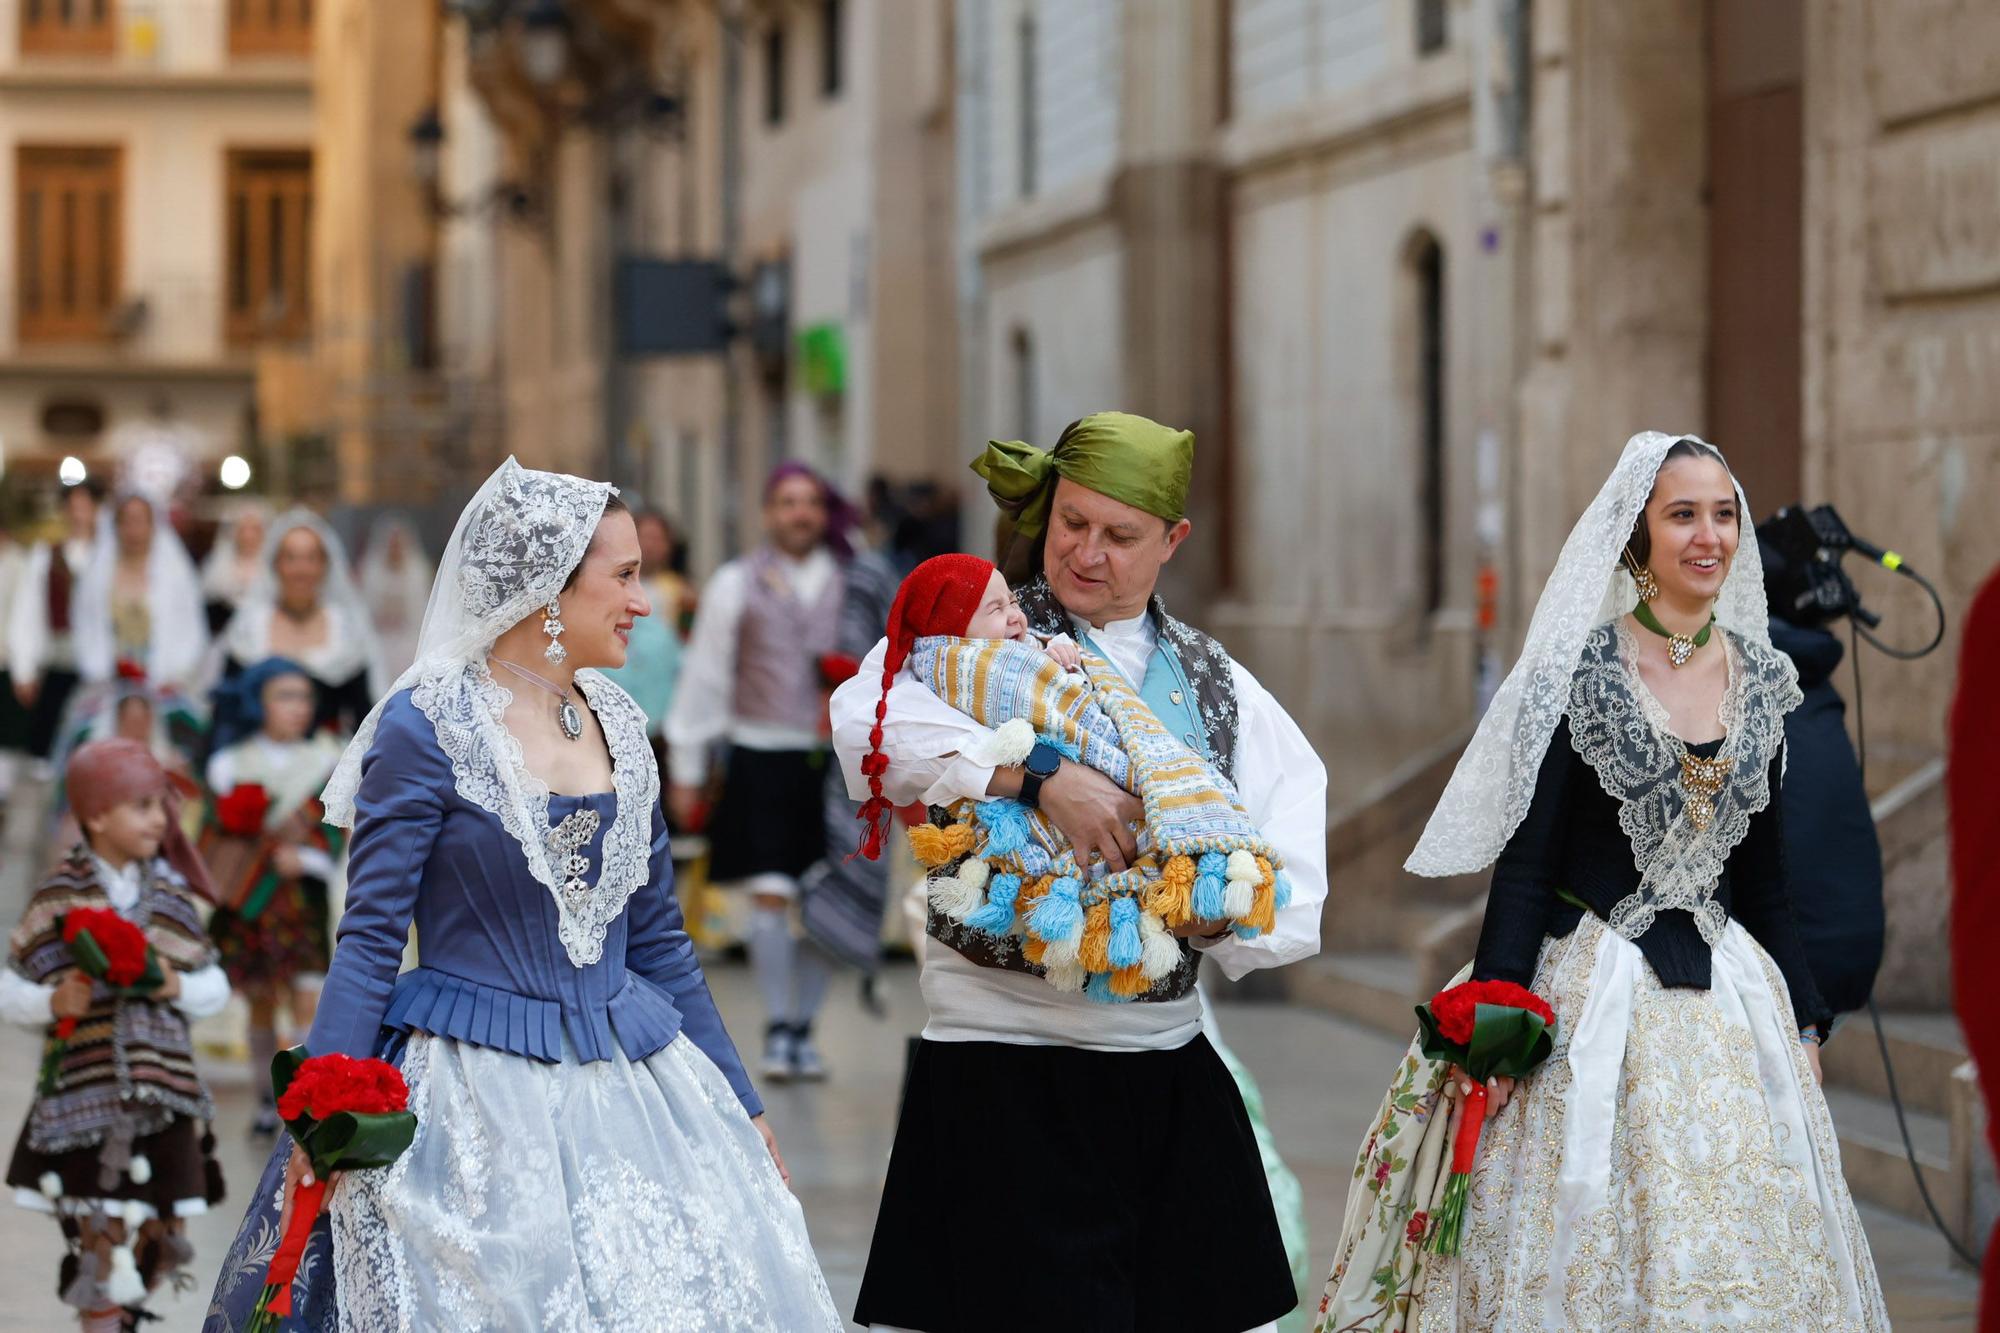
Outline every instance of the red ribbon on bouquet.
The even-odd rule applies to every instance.
[[[291,1215],[281,1243],[272,1260],[266,1275],[266,1288],[275,1288],[262,1308],[275,1316],[290,1316],[293,1312],[292,1285],[316,1220],[323,1206],[328,1186],[326,1181],[316,1175],[311,1184],[301,1184],[294,1196]]]

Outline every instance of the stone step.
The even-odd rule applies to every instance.
[[[1938,1116],[1949,1116],[1952,1072],[1967,1058],[1965,1040],[1955,1015],[1944,1012],[1883,1013],[1883,1030],[1894,1066],[1897,1089],[1907,1107]],[[1844,1019],[1821,1054],[1829,1086],[1886,1098],[1890,1088],[1870,1015],[1863,1011]]]
[[[1839,1138],[1843,1173],[1854,1197],[1920,1222],[1930,1221],[1903,1145],[1893,1107],[1888,1099],[1830,1085],[1825,1093]],[[1905,1106],[1912,1145],[1931,1195],[1949,1225],[1960,1226],[1965,1201],[1963,1173],[1953,1170],[1950,1123],[1945,1117]]]
[[[1417,965],[1408,953],[1399,951],[1354,951],[1325,953],[1281,970],[1287,981],[1288,998],[1295,1003],[1321,1008],[1389,1036],[1407,1039],[1416,1031]]]

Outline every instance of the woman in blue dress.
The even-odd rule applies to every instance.
[[[415,662],[364,724],[324,793],[329,819],[353,827],[347,906],[308,1050],[397,1060],[420,1125],[413,1145],[393,1166],[337,1176],[296,1286],[292,1327],[314,1330],[840,1329],[772,1134],[703,979],[674,896],[656,773],[638,706],[594,668],[618,667],[632,623],[648,613],[633,522],[610,485],[521,468],[510,458],[467,504],[440,565]],[[308,1166],[282,1136],[217,1284],[205,1329],[238,1330],[247,1320],[280,1231],[281,1212]],[[415,923],[422,965],[398,975],[408,929]]]

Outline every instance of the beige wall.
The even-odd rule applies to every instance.
[[[9,458],[69,452],[75,445],[42,438],[41,405],[54,393],[92,398],[105,408],[108,432],[98,447],[110,449],[113,430],[149,419],[158,401],[211,457],[239,447],[252,388],[251,355],[223,341],[225,152],[232,147],[310,147],[315,134],[308,66],[301,61],[230,62],[225,53],[225,12],[219,4],[161,5],[159,37],[149,57],[133,37],[130,12],[120,54],[108,60],[59,60],[18,54],[19,5],[0,4],[0,272],[0,446]],[[60,349],[18,345],[15,303],[15,162],[20,144],[115,144],[123,148],[122,287],[127,300],[146,300],[147,317],[134,336],[119,344]]]
[[[2000,10],[1976,0],[1905,0],[1894,7],[1832,0],[1807,6],[1805,440],[1808,490],[1835,504],[1857,533],[1902,552],[1937,584],[1953,626],[1942,651],[1917,664],[1869,659],[1867,715],[1871,770],[1889,778],[1940,752],[1956,667],[1959,619],[2000,557],[2000,293]],[[1848,561],[1868,601],[1885,616],[1884,638],[1913,647],[1927,639],[1932,615],[1919,590]]]

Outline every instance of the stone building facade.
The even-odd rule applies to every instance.
[[[145,5],[59,5],[0,2],[0,255],[7,256],[0,288],[0,463],[18,485],[55,477],[60,459],[74,455],[108,481],[123,458],[148,441],[169,440],[205,466],[251,440],[256,357],[261,349],[297,343],[308,334],[312,306],[313,126],[311,6],[301,0],[254,6],[175,2]]]

